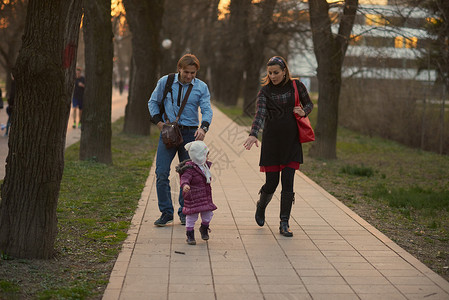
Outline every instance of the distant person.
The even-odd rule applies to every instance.
[[[3,96],[1,86],[0,88],[0,109],[3,109],[4,107]],[[2,123],[3,124],[0,124],[1,131],[2,129],[3,131],[6,127],[6,125]]]
[[[124,86],[124,81],[121,79],[120,79],[118,84],[120,96],[123,92]]]
[[[258,131],[263,128],[261,155],[259,164],[261,172],[265,172],[266,180],[259,192],[260,198],[257,204],[255,218],[258,225],[263,227],[265,220],[265,209],[271,200],[280,180],[282,185],[280,209],[280,234],[287,237],[294,236],[289,227],[289,221],[292,205],[294,201],[294,176],[303,161],[303,156],[295,114],[306,116],[312,111],[313,106],[306,89],[300,81],[291,77],[286,61],[281,56],[274,56],[267,62],[267,75],[263,78],[261,91],[258,93],[257,110],[249,136],[243,146],[249,151],[254,143],[258,148]],[[297,84],[302,106],[295,106],[295,94],[293,84]]]
[[[74,122],[72,128],[76,128],[77,126],[77,110],[78,112],[78,128],[81,128],[81,120],[83,104],[83,98],[85,87],[85,79],[81,74],[81,68],[77,68],[76,71],[76,75],[75,86],[73,94],[72,102],[73,112],[73,120]]]
[[[16,92],[15,81],[13,74],[11,72],[11,80],[10,91],[8,97],[8,105],[6,109],[7,115],[8,113],[8,118],[6,128],[5,136],[8,136],[11,125],[12,117],[14,111],[15,93]]]
[[[3,109],[4,107],[3,98],[2,94],[2,90],[0,86],[0,109]]]
[[[217,209],[212,200],[211,180],[212,178],[210,170],[211,162],[207,160],[209,153],[209,149],[203,141],[195,141],[184,145],[191,159],[180,163],[176,169],[180,176],[180,184],[184,198],[184,206],[182,210],[183,214],[186,215],[186,234],[187,238],[186,242],[190,245],[195,245],[194,227],[200,213],[201,217],[201,225],[199,229],[202,239],[209,240],[209,225],[213,216],[213,210]]]
[[[180,58],[177,65],[178,73],[174,75],[174,82],[169,86],[170,92],[166,94],[166,99],[163,99],[165,87],[170,76],[166,75],[160,78],[148,102],[148,106],[152,122],[157,125],[161,131],[165,121],[175,121],[185,96],[188,95],[186,104],[178,122],[184,142],[177,147],[171,148],[167,148],[163,142],[161,135],[160,137],[157,151],[156,162],[156,187],[158,200],[158,204],[161,214],[160,218],[155,221],[154,225],[162,227],[173,221],[174,208],[172,202],[169,175],[170,175],[170,166],[177,153],[180,162],[189,158],[188,153],[184,147],[186,144],[195,140],[203,140],[211,122],[213,114],[210,101],[210,94],[207,84],[195,77],[200,67],[200,63],[194,54],[187,54]],[[180,205],[178,212],[179,217],[182,225],[185,225],[186,218],[182,211],[184,202],[181,190],[178,199]],[[198,108],[201,109],[202,120],[199,128],[199,117]],[[162,107],[165,111],[165,113],[160,112]],[[191,89],[190,95],[186,93]]]

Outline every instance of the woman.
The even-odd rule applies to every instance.
[[[279,56],[274,56],[267,62],[267,75],[262,80],[262,87],[258,95],[257,110],[250,134],[243,146],[249,151],[254,143],[258,148],[258,131],[263,128],[262,143],[260,162],[260,171],[266,173],[266,181],[259,191],[260,197],[257,206],[255,218],[258,225],[263,227],[265,220],[265,209],[271,200],[280,180],[282,185],[280,211],[280,234],[291,238],[293,234],[289,228],[289,221],[294,195],[293,189],[295,172],[303,161],[303,155],[295,115],[306,116],[312,111],[313,106],[305,87],[299,80],[291,78],[286,60]],[[295,95],[293,83],[297,85],[302,106],[295,106]]]

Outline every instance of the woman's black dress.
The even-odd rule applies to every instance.
[[[301,143],[299,141],[299,135],[296,120],[293,111],[295,104],[295,98],[294,89],[292,85],[292,81],[289,80],[285,85],[280,84],[276,86],[271,83],[263,87],[261,92],[266,98],[266,107],[267,111],[263,129],[261,152],[260,162],[260,166],[268,167],[283,166],[291,164],[292,162],[303,163],[303,156]]]

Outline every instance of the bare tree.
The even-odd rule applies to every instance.
[[[220,40],[217,44],[218,54],[214,62],[213,75],[213,93],[215,100],[228,105],[235,105],[241,92],[243,80],[243,74],[246,64],[245,46],[248,39],[248,19],[250,15],[251,4],[251,0],[231,0],[229,7],[229,17],[221,22]]]
[[[132,53],[128,101],[125,111],[125,117],[124,132],[132,134],[149,135],[151,122],[147,107],[147,102],[156,84],[160,58],[161,60],[159,35],[163,14],[163,0],[123,0],[130,31],[132,32]]]
[[[217,40],[221,40],[221,36],[217,34],[216,30],[218,19],[218,8],[219,0],[191,0],[187,6],[184,0],[166,0],[165,2],[163,26],[161,34],[163,39],[170,39],[172,42],[171,48],[163,50],[163,63],[161,67],[161,71],[162,75],[176,71],[177,60],[183,55],[187,53],[192,53],[200,59],[201,68],[197,74],[199,78],[205,81],[210,85],[209,71],[216,58]],[[211,89],[212,94],[214,89]]]
[[[131,53],[132,52],[131,41],[131,35],[126,19],[126,14],[121,0],[112,0],[112,5],[111,10],[112,18],[113,46],[114,50],[113,67],[113,82],[119,89],[121,95],[124,91],[128,76],[127,71],[129,70]]]
[[[82,131],[80,145],[80,160],[93,159],[108,164],[112,163],[111,140],[111,128],[112,72],[113,46],[112,41],[111,4],[111,0],[98,0],[96,1],[84,1],[84,7],[83,30],[84,31],[86,72],[86,87],[84,97],[82,120]]]
[[[310,156],[332,159],[336,158],[336,148],[338,117],[338,107],[341,85],[341,74],[343,62],[354,22],[359,0],[344,0],[342,10],[340,15],[338,33],[334,34],[331,29],[332,23],[329,13],[331,5],[325,0],[317,0],[315,1],[309,1],[310,19],[313,40],[314,50],[318,66],[317,71],[319,96],[318,101],[318,116],[317,125],[315,129],[316,139],[309,152]]]
[[[195,38],[191,35],[188,35],[187,31],[193,30],[192,28],[196,23],[191,20],[192,16],[188,12],[192,6],[198,7],[195,5],[182,5],[183,0],[164,0],[164,17],[162,22],[161,39],[169,39],[172,43],[170,46],[163,50],[162,55],[162,63],[160,67],[160,76],[170,73],[176,72],[177,61],[187,49],[187,38]],[[190,26],[185,25],[190,22]]]
[[[64,154],[67,125],[70,111],[71,95],[73,90],[75,77],[75,62],[81,17],[81,1],[71,0],[29,0],[25,29],[22,47],[19,54],[14,72],[17,90],[9,143],[9,151],[6,161],[6,175],[1,189],[0,218],[0,251],[14,257],[29,258],[49,258],[53,255],[55,238],[57,233],[57,223],[56,210],[61,180],[64,167]]]
[[[253,39],[246,39],[247,42],[245,46],[246,52],[245,51],[246,61],[246,77],[244,93],[244,114],[249,115],[253,115],[254,111],[254,100],[260,85],[260,72],[261,68],[264,64],[264,59],[266,59],[264,51],[267,45],[270,33],[273,28],[273,14],[277,1],[278,0],[265,0],[258,3],[260,12],[254,17],[257,21],[253,26],[252,30]]]
[[[202,76],[208,84],[212,94],[214,88],[211,81],[211,73],[213,62],[215,61],[216,45],[218,40],[216,32],[218,21],[218,7],[220,0],[207,0],[208,6],[206,7],[206,11],[204,23],[204,33],[202,42],[199,50],[201,54],[202,74],[206,74]]]
[[[429,0],[425,1],[420,1],[422,6],[428,9],[433,15],[435,22],[431,22],[427,27],[428,32],[437,38],[431,43],[428,55],[430,59],[429,65],[436,69],[438,76],[437,80],[442,83],[444,87],[440,112],[439,144],[438,151],[440,154],[447,153],[447,144],[445,147],[445,107],[447,91],[449,91],[449,2],[441,0]]]

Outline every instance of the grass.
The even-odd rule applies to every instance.
[[[366,167],[362,164],[363,165],[359,166],[350,165],[349,164],[342,167],[341,166],[340,172],[343,173],[358,176],[363,176],[370,177],[372,176],[374,172],[372,168],[370,167]]]
[[[100,299],[107,284],[116,258],[123,242],[127,236],[126,232],[129,226],[145,183],[157,147],[158,131],[154,128],[151,137],[121,135],[123,118],[113,124],[112,150],[114,164],[110,166],[90,161],[78,161],[79,143],[73,145],[66,150],[65,165],[57,211],[58,219],[58,234],[55,246],[56,254],[53,260],[28,260],[3,257],[0,261],[0,299]]]
[[[435,191],[417,186],[406,189],[404,188],[396,188],[391,190],[384,185],[379,185],[372,191],[372,197],[376,199],[382,199],[388,202],[389,206],[396,208],[403,208],[427,211],[431,214],[436,215],[442,210],[448,212],[449,210],[449,191]]]
[[[394,142],[376,137],[369,137],[344,128],[339,128],[337,140],[337,160],[320,160],[305,156],[305,162],[301,167],[301,171],[383,233],[447,280],[449,280],[449,180],[449,157],[409,148]],[[304,154],[308,153],[311,144],[304,144]]]

